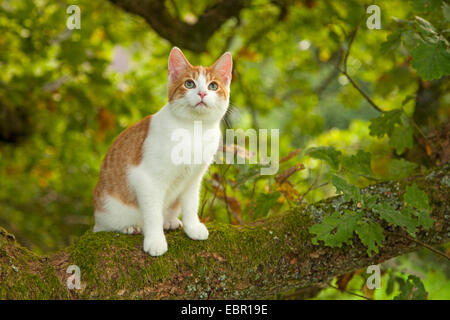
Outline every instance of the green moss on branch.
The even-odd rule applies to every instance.
[[[201,299],[244,299],[273,297],[293,289],[321,284],[337,276],[417,249],[417,244],[395,234],[400,231],[386,225],[386,239],[379,253],[371,257],[367,255],[365,248],[355,236],[352,246],[348,245],[341,248],[332,248],[312,245],[308,226],[337,210],[344,210],[353,206],[339,197],[334,197],[312,205],[304,206],[243,226],[212,223],[208,225],[211,237],[206,241],[191,241],[181,230],[169,232],[167,236],[169,251],[163,256],[154,258],[142,251],[143,236],[134,236],[115,233],[86,233],[69,248],[48,257],[41,257],[22,247],[4,230],[0,228],[0,298],[17,299],[87,299],[91,298],[112,299],[178,299],[182,298]],[[430,245],[447,242],[450,238],[449,211],[449,185],[443,182],[449,177],[449,165],[424,175],[413,177],[401,182],[389,182],[370,186],[362,191],[380,195],[380,201],[400,202],[405,186],[413,181],[428,193],[433,210],[432,217],[436,222],[432,230],[419,232],[418,239]],[[68,290],[66,286],[68,275],[66,271],[69,265],[78,265],[81,271],[81,290]]]

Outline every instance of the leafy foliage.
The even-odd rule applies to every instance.
[[[366,211],[371,211],[376,214],[379,218],[395,226],[405,229],[410,235],[415,236],[418,226],[428,230],[434,223],[430,216],[431,209],[427,194],[415,184],[406,187],[406,191],[404,195],[404,204],[401,209],[395,207],[389,203],[377,203],[378,197],[374,195],[361,194],[360,190],[357,186],[347,183],[345,179],[336,175],[331,175],[331,182],[336,189],[337,194],[342,192],[345,201],[352,202],[362,209],[355,212],[347,210],[342,214],[335,212],[331,215],[324,218],[322,222],[314,224],[309,230],[315,236],[312,240],[313,244],[318,244],[318,240],[323,241],[325,245],[333,247],[340,246],[344,243],[351,243],[354,232],[358,235],[362,243],[368,247],[367,253],[371,256],[372,252],[378,253],[378,247],[381,246],[384,238],[384,230],[378,221],[367,217],[362,213]],[[363,168],[369,173],[370,155],[363,152],[358,152],[356,156],[343,161],[351,162],[357,173]],[[405,166],[405,162],[397,165]]]
[[[414,235],[416,231],[417,222],[412,216],[408,210],[404,210],[398,211],[393,208],[390,204],[386,203],[382,203],[375,206],[374,210],[381,218],[390,223],[397,226],[404,227],[410,234]]]
[[[348,184],[344,179],[336,175],[332,175],[331,181],[333,185],[336,189],[337,194],[338,193],[342,192],[346,201],[350,201],[351,200],[355,202],[359,202],[361,199],[360,189],[357,186]]]
[[[358,221],[358,227],[354,230],[363,244],[368,247],[367,253],[371,257],[372,252],[377,253],[379,252],[379,247],[381,246],[384,239],[384,235],[383,228],[377,223],[370,221]]]
[[[396,280],[398,282],[400,289],[400,294],[395,297],[394,296],[394,300],[426,300],[428,295],[422,282],[418,277],[413,275],[409,275],[406,281],[402,277],[397,277]]]
[[[388,164],[388,170],[390,175],[394,178],[400,179],[401,178],[405,178],[408,176],[418,167],[416,163],[413,163],[408,161],[404,159],[392,159]]]
[[[313,225],[309,230],[312,233],[316,235],[312,240],[314,244],[318,244],[318,240],[323,241],[326,246],[335,247],[341,247],[345,243],[351,243],[354,231],[357,225],[358,218],[359,218],[357,213],[347,210],[341,215],[340,213],[336,212],[329,216],[325,217],[322,223]]]
[[[275,193],[263,193],[259,194],[256,200],[255,214],[254,217],[256,218],[265,217],[268,213],[271,208],[277,203],[277,199],[282,195],[278,192],[273,192]]]
[[[413,131],[411,127],[408,122],[408,118],[403,111],[399,110],[394,110],[382,114],[381,116],[372,120],[370,126],[370,134],[382,138],[386,133],[390,138],[389,145],[393,147],[400,155],[406,148],[411,149],[413,145]]]
[[[434,221],[430,217],[431,208],[429,204],[428,197],[426,193],[418,188],[416,184],[411,185],[413,186],[407,186],[405,195],[404,200],[406,207],[412,210],[413,214],[417,216],[419,225],[422,225],[425,229],[429,229],[433,225]]]
[[[403,153],[406,149],[411,149],[413,145],[413,132],[411,126],[397,126],[399,127],[395,127],[390,138],[390,142],[389,143],[396,151],[399,154]]]
[[[341,152],[336,150],[335,148],[331,146],[332,147],[314,147],[307,150],[306,153],[307,154],[312,157],[318,159],[324,160],[329,163],[330,166],[335,170],[337,170],[339,165],[340,161]]]
[[[372,120],[369,127],[371,135],[381,138],[386,134],[390,136],[392,135],[395,128],[397,124],[401,124],[401,117],[403,113],[401,110],[394,110],[382,113],[380,116]]]
[[[412,49],[411,54],[413,58],[412,62],[412,66],[414,67],[424,80],[428,80],[437,79],[450,74],[450,52],[447,46],[444,43],[440,42],[437,44],[423,43]]]
[[[374,179],[375,177],[372,171],[371,164],[371,154],[362,150],[358,150],[356,154],[350,156],[344,157],[343,162],[343,166],[351,173],[362,176],[369,179]]]

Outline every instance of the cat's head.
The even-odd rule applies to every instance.
[[[221,119],[225,113],[228,107],[229,100],[232,65],[232,58],[229,52],[224,53],[211,67],[197,66],[192,66],[179,48],[175,47],[171,51],[168,63],[168,97],[170,105],[179,113],[189,118],[198,119]]]

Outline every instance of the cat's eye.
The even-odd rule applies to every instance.
[[[195,84],[193,80],[186,80],[184,84],[186,88],[190,89],[195,88]]]
[[[215,82],[211,82],[208,87],[209,90],[216,91],[218,88],[218,84]]]

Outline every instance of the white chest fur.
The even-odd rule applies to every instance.
[[[203,175],[207,168],[213,160],[214,155],[217,150],[221,138],[220,125],[219,120],[214,122],[197,120],[197,121],[178,119],[166,106],[153,116],[148,136],[144,144],[143,153],[143,160],[138,169],[149,176],[153,182],[168,188],[176,188],[177,186],[189,184],[190,179],[197,179],[199,175]]]

